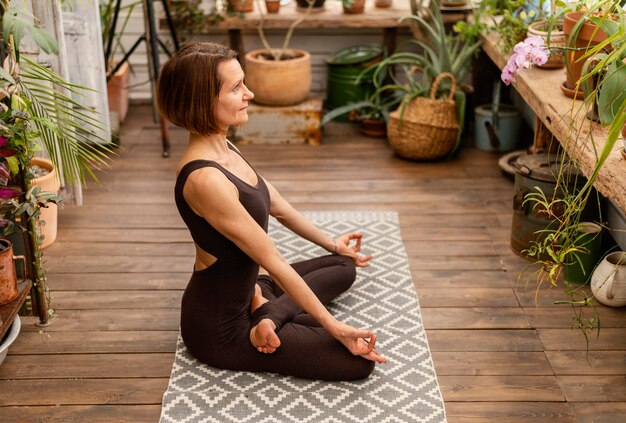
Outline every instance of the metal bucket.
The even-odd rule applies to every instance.
[[[515,178],[513,202],[513,212],[511,236],[511,246],[514,252],[524,257],[528,257],[525,251],[531,246],[533,241],[541,242],[547,235],[539,232],[545,229],[556,229],[555,222],[547,217],[544,209],[540,207],[535,207],[533,202],[524,202],[527,194],[542,191],[548,199],[555,198],[563,199],[569,194],[574,194],[585,184],[586,180],[572,165],[561,171],[567,176],[568,185],[565,190],[562,184],[557,187],[556,179],[561,163],[557,159],[546,154],[523,154],[513,164],[517,171]],[[581,217],[581,221],[594,221],[598,219],[599,212],[596,201],[588,201]],[[557,214],[565,210],[551,210]]]
[[[373,69],[362,74],[369,66],[381,60],[382,56],[382,47],[377,44],[367,44],[354,46],[342,49],[336,52],[326,60],[328,68],[326,107],[331,110],[349,103],[365,100],[374,90],[374,86],[372,81]],[[337,120],[343,120],[339,117]],[[347,117],[343,119],[345,121]]]

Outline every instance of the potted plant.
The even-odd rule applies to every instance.
[[[421,48],[419,52],[399,50],[377,64],[373,78],[378,90],[395,92],[403,97],[397,111],[391,114],[393,122],[389,120],[387,130],[392,148],[394,140],[390,136],[390,125],[395,125],[393,137],[399,140],[406,138],[402,128],[402,122],[408,106],[418,98],[430,97],[436,79],[443,74],[448,74],[452,77],[441,79],[431,96],[435,100],[452,95],[456,111],[456,123],[446,123],[455,134],[454,139],[446,153],[442,155],[442,151],[438,149],[437,158],[448,157],[454,153],[460,144],[465,116],[465,90],[470,89],[462,83],[468,74],[472,58],[480,47],[480,42],[464,43],[456,36],[447,36],[439,8],[439,1],[431,1],[427,10],[421,10],[420,5],[413,1],[412,6],[413,14],[407,17],[415,37],[408,42]],[[457,80],[462,88],[456,89]],[[435,158],[429,155],[428,159]]]
[[[245,55],[246,84],[255,95],[254,101],[260,104],[272,106],[285,106],[297,104],[303,101],[308,97],[311,86],[311,56],[307,51],[288,48],[294,30],[311,12],[315,2],[311,1],[308,6],[307,13],[291,23],[281,49],[272,49],[267,41],[263,28],[264,22],[264,14],[260,13],[260,20],[258,28],[258,33],[265,49],[252,50]],[[257,0],[259,10],[261,10],[261,0]]]
[[[55,193],[42,191],[40,187],[32,184],[33,176],[29,168],[36,151],[42,150],[49,156],[56,169],[63,169],[60,181],[69,184],[85,181],[87,175],[94,176],[91,167],[106,166],[111,149],[107,141],[99,138],[90,128],[102,129],[97,115],[74,98],[83,95],[82,88],[68,82],[49,69],[20,54],[19,50],[24,32],[28,31],[39,47],[49,54],[58,54],[58,47],[54,38],[49,34],[36,26],[18,1],[0,0],[0,18],[4,34],[0,60],[4,67],[0,75],[0,138],[6,181],[17,195],[4,198],[2,205],[2,222],[11,221],[26,228],[27,276],[33,280],[32,298],[34,311],[38,314],[41,323],[45,324],[53,311],[49,308],[48,289],[42,258],[41,244],[43,240],[39,231],[40,210],[49,202],[60,202],[60,197]]]
[[[342,0],[342,4],[344,13],[349,14],[359,14],[364,13],[365,7],[365,0]]]
[[[389,119],[390,112],[397,107],[401,100],[401,97],[390,95],[383,90],[377,90],[366,99],[362,101],[352,102],[329,111],[325,113],[321,121],[320,126],[322,126],[334,119],[344,115],[349,114],[349,120],[355,120],[360,122],[360,130],[365,135],[375,137],[386,137],[386,124]]]

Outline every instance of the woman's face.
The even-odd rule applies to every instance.
[[[218,125],[225,130],[230,126],[242,125],[248,121],[247,109],[250,101],[254,98],[254,94],[244,85],[244,73],[238,61],[233,59],[219,64],[218,69],[219,77],[222,84],[217,101],[215,112],[215,117]]]

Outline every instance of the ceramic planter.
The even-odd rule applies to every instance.
[[[117,113],[119,117],[119,121],[123,122],[127,114],[129,106],[129,88],[130,68],[127,62],[124,62],[120,68],[107,82],[107,91],[109,110]]]
[[[365,4],[365,0],[343,0],[343,9],[344,13],[349,14],[357,14],[364,13]]]
[[[274,14],[279,12],[280,6],[280,0],[265,0],[265,4],[267,12],[267,13],[271,13]]]
[[[581,252],[571,253],[567,259],[569,264],[564,265],[564,279],[569,282],[577,284],[585,284],[589,283],[593,271],[601,256],[602,232],[602,226],[591,222],[580,222],[577,228],[578,233],[581,237],[579,241],[575,243],[575,246],[586,251]]]
[[[20,331],[21,327],[21,322],[19,316],[16,316],[5,338],[0,343],[0,366],[7,356],[8,350],[11,345],[16,339]]]
[[[19,259],[23,260],[25,266],[25,256],[14,256],[13,252],[12,243],[8,239],[0,238],[0,305],[8,303],[14,300],[18,295],[18,284],[15,267],[14,260]]]
[[[619,307],[626,305],[626,252],[622,251],[618,251],[610,254],[605,257],[595,270],[591,279],[591,289],[594,296],[598,301],[608,306]]]
[[[228,0],[229,5],[231,6],[233,11],[241,13],[248,13],[253,11],[254,9],[254,0]]]
[[[360,122],[360,130],[364,135],[377,138],[385,138],[387,133],[386,132],[386,124],[384,120],[379,120],[365,119]]]
[[[274,106],[288,106],[300,103],[308,97],[311,87],[311,57],[309,53],[303,50],[289,49],[288,53],[295,58],[287,60],[267,60],[269,53],[265,48],[248,52],[245,57],[246,85],[255,94],[254,102],[265,105]]]
[[[583,16],[585,12],[570,12],[565,15],[563,26],[563,30],[567,38],[567,46],[572,47],[581,48],[581,51],[568,51],[566,55],[567,68],[565,85],[561,87],[563,91],[568,97],[575,97],[581,99],[583,95],[581,87],[578,91],[579,95],[575,95],[576,83],[580,79],[584,62],[580,59],[586,54],[586,50],[607,39],[607,35],[593,24],[588,22],[584,23],[580,28],[577,34],[572,34],[575,27],[578,22]]]
[[[556,47],[564,47],[566,44],[566,36],[564,32],[555,28],[550,33],[546,32],[546,22],[542,20],[542,21],[533,22],[528,26],[527,37],[536,36],[540,36],[544,41],[546,45],[553,48]],[[546,69],[557,69],[565,66],[564,55],[563,50],[551,50],[547,62],[542,65],[538,65],[538,67]],[[562,28],[562,22],[556,26]]]
[[[46,248],[54,242],[57,236],[58,205],[50,203],[45,208],[41,208],[40,220],[42,220],[46,223],[39,228],[44,238],[40,248]],[[42,158],[35,158],[31,160],[31,166],[36,165],[49,171],[46,175],[33,179],[32,184],[40,187],[42,191],[58,193],[60,186],[53,163],[50,160]]]

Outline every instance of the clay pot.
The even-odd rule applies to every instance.
[[[568,46],[579,48],[588,49],[607,39],[606,33],[601,30],[597,29],[596,25],[586,22],[581,27],[575,40]],[[579,51],[568,51],[566,57],[569,69],[566,73],[566,79],[565,86],[570,90],[574,90],[576,86],[576,82],[580,79],[584,61],[578,60],[586,53],[586,49]],[[578,21],[582,18],[585,12],[571,12],[566,14],[564,19],[563,30],[566,36],[569,37]]]
[[[285,106],[298,104],[308,97],[311,87],[311,55],[303,50],[291,49],[287,51],[292,58],[285,60],[268,60],[269,52],[264,49],[249,51],[245,56],[246,85],[255,95],[254,102],[265,105],[274,106]]]
[[[228,0],[232,8],[235,12],[244,13],[248,13],[253,11],[254,7],[254,0]]]
[[[365,4],[365,0],[350,0],[349,4],[345,3],[349,0],[344,0],[343,7],[343,9],[344,13],[349,14],[357,14],[364,13]]]
[[[122,64],[122,65],[108,81],[107,86],[108,106],[110,111],[118,112],[119,121],[123,122],[127,114],[129,106],[129,88],[130,68],[127,61]]]
[[[547,62],[542,65],[538,65],[538,67],[546,69],[557,69],[562,67],[565,65],[564,58],[564,54],[563,50],[553,51],[549,54]],[[540,36],[548,46],[548,32],[545,31],[546,26],[546,22],[542,20],[542,21],[533,22],[528,26],[527,37],[536,36]],[[564,47],[566,44],[566,36],[564,32],[555,28],[550,33],[549,47]]]
[[[45,248],[54,242],[57,236],[58,206],[53,203],[48,203],[47,207],[41,208],[40,219],[46,223],[40,227],[40,232],[44,237],[40,248]],[[31,160],[30,165],[36,165],[43,168],[48,169],[49,173],[43,176],[33,179],[31,183],[40,187],[42,191],[58,193],[60,186],[53,163],[50,160],[38,157]]]
[[[363,134],[371,137],[382,138],[386,137],[387,134],[386,129],[386,123],[382,120],[363,119],[360,125],[360,130]]]
[[[375,0],[375,7],[378,8],[387,8],[391,7],[392,3],[392,0]]]
[[[268,13],[270,13],[275,14],[279,12],[280,6],[280,0],[265,0],[265,4],[267,12]]]

